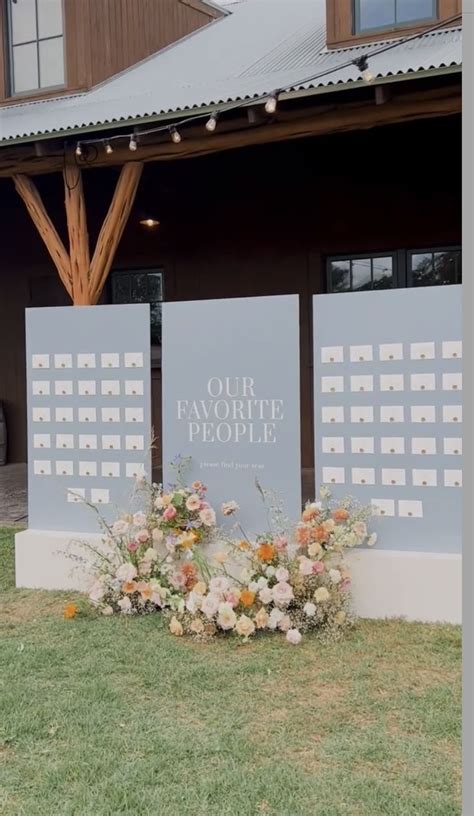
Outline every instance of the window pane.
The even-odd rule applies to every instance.
[[[411,257],[412,285],[416,286],[433,285],[436,281],[434,280],[433,265],[432,261],[433,257],[432,253],[426,253],[422,254],[413,254]]]
[[[11,12],[11,23],[12,43],[13,45],[37,39],[35,0],[19,0],[15,3],[9,0]]]
[[[65,75],[64,70],[63,37],[52,39],[39,42],[40,76],[40,87],[45,88],[64,84]]]
[[[436,252],[434,255],[434,278],[436,283],[440,285],[447,284],[452,284],[456,283],[456,258],[454,253],[444,252]]]
[[[346,291],[350,291],[350,261],[335,261],[330,264],[331,291],[335,292]]]
[[[148,283],[148,296],[150,301],[162,301],[162,277],[160,273],[149,273],[147,277]]]
[[[63,34],[62,5],[62,0],[38,0],[38,34],[40,39],[57,36]]]
[[[432,0],[397,0],[396,9],[396,19],[397,23],[401,23],[434,18],[436,16],[435,9],[435,2]]]
[[[161,335],[162,313],[162,304],[157,302],[150,304],[151,326],[151,341],[152,345],[157,345],[161,344]]]
[[[131,301],[134,303],[148,303],[147,282],[147,274],[131,274]]]
[[[18,93],[39,88],[38,78],[37,57],[37,43],[17,46],[13,47],[13,89],[15,93]]]
[[[357,30],[361,31],[365,30],[391,26],[395,23],[395,0],[357,0],[359,13]]]
[[[113,303],[130,303],[130,275],[117,275],[113,277]]]
[[[362,259],[352,261],[352,291],[362,291],[372,289],[371,264],[371,259]]]
[[[393,278],[392,257],[383,257],[381,258],[374,258],[372,262],[373,276],[373,289],[385,289],[393,287]]]

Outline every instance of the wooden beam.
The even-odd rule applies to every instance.
[[[73,301],[75,305],[89,305],[91,301],[89,282],[90,260],[86,210],[83,190],[81,169],[71,164],[67,164],[63,171],[65,195],[65,203],[69,240],[69,253],[73,295]]]
[[[101,294],[131,210],[143,169],[143,162],[134,162],[123,165],[109,210],[100,232],[90,267],[90,273],[89,290],[92,303],[97,303]]]
[[[216,132],[212,134],[204,133],[202,124],[184,131],[182,143],[175,145],[168,139],[159,143],[139,145],[139,161],[164,161],[197,157],[236,148],[320,135],[343,132],[423,119],[453,115],[461,112],[461,87],[454,87],[438,88],[427,91],[407,92],[393,96],[382,105],[375,105],[373,99],[362,103],[349,103],[322,110],[316,107],[309,113],[288,116],[279,110],[277,121],[250,127],[245,111],[240,121],[229,124],[232,130],[225,131],[224,121],[220,122]],[[33,174],[48,173],[62,170],[64,163],[64,153],[53,156],[37,157],[30,147],[0,148],[0,177],[9,177],[19,172]],[[84,169],[119,165],[135,161],[138,156],[130,153],[127,143],[117,144],[111,156],[100,150],[94,161],[81,164]]]
[[[50,218],[47,213],[40,195],[33,181],[25,175],[15,175],[13,178],[16,190],[22,199],[57,269],[62,282],[71,298],[73,297],[73,291],[69,257],[67,252]]]

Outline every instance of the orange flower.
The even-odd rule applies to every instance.
[[[333,518],[336,522],[348,520],[350,514],[348,510],[344,508],[338,508],[332,512],[332,516]]]
[[[246,540],[242,540],[238,542],[238,548],[242,551],[246,551],[250,549],[251,549],[251,547],[250,543]]]
[[[259,559],[263,562],[270,562],[274,559],[275,555],[275,548],[271,543],[267,542],[262,542],[259,546],[257,550],[257,555]]]
[[[303,525],[299,525],[296,530],[296,538],[299,544],[303,546],[307,544],[311,541],[311,537],[312,529]]]
[[[255,593],[248,589],[244,589],[240,595],[240,603],[245,607],[251,607],[255,599]]]
[[[313,508],[309,507],[304,510],[304,511],[302,515],[302,519],[304,522],[308,522],[313,520],[315,518],[320,514],[320,512],[318,508]]]
[[[181,569],[182,574],[185,579],[185,588],[191,591],[197,582],[197,571],[195,565],[191,563],[184,563]]]
[[[77,614],[79,610],[77,605],[73,603],[68,603],[64,609],[63,613],[63,617],[66,619],[70,619],[74,618]]]
[[[312,540],[314,541],[323,542],[327,540],[328,534],[326,530],[325,530],[323,526],[316,526],[312,531]]]
[[[138,586],[136,582],[132,580],[123,583],[122,587],[122,591],[127,594],[131,594],[135,592],[138,588]]]
[[[153,590],[149,583],[145,582],[141,582],[136,584],[136,588],[140,593],[142,600],[146,601],[151,599],[152,593],[153,595]]]

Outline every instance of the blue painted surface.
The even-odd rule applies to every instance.
[[[100,505],[102,514],[109,519],[114,518],[118,509],[127,509],[135,480],[126,474],[126,463],[141,464],[149,475],[151,471],[150,354],[150,324],[149,305],[128,305],[26,309],[26,337],[28,404],[28,481],[29,527],[33,529],[93,532],[98,530],[97,519],[93,511],[82,503],[72,503],[67,500],[69,489],[84,488],[88,501],[93,498],[92,490],[109,490],[109,503]],[[101,382],[107,380],[120,381],[120,395],[101,395]],[[144,436],[144,449],[135,451],[125,449],[125,436]],[[78,368],[77,354],[96,354],[96,368]],[[143,381],[143,395],[125,395],[125,381]],[[97,435],[97,449],[79,449],[79,435]],[[72,354],[72,368],[55,368],[54,354]],[[102,449],[102,435],[120,436],[120,449]],[[72,394],[56,395],[54,384],[57,380],[72,381]],[[55,409],[64,407],[72,409],[73,422],[55,421]],[[88,380],[96,383],[96,395],[79,394],[78,382]],[[143,366],[126,367],[124,354],[142,353]],[[79,475],[79,462],[96,463],[97,476]],[[73,435],[73,448],[61,449],[56,444],[57,434]],[[51,448],[34,447],[34,434],[50,434]],[[57,460],[72,463],[73,476],[56,474]],[[50,382],[50,395],[33,394],[33,382]],[[118,355],[119,368],[102,365],[101,353]],[[143,409],[143,421],[126,421],[125,409]],[[118,409],[119,422],[103,421],[101,409]],[[102,475],[102,463],[119,465],[119,477]],[[96,421],[79,421],[79,409],[92,409],[96,410]],[[49,355],[49,367],[33,368],[33,355]],[[50,409],[50,421],[33,421],[34,409]],[[52,475],[35,473],[34,461],[50,463]]]
[[[345,484],[330,484],[333,495],[340,496],[351,494],[365,504],[374,499],[394,500],[396,516],[375,519],[374,526],[380,534],[378,547],[388,549],[450,553],[461,553],[461,528],[462,488],[445,486],[445,470],[461,470],[461,455],[444,453],[444,440],[462,437],[461,413],[453,409],[457,422],[443,422],[443,407],[462,406],[462,386],[454,390],[442,390],[443,374],[461,373],[461,357],[443,358],[443,342],[461,341],[461,285],[389,291],[320,295],[314,297],[314,393],[316,485],[323,484],[323,467],[345,468]],[[411,359],[411,343],[434,342],[435,359]],[[434,374],[435,390],[413,391],[411,387],[411,374]],[[404,391],[380,391],[380,375],[404,375]],[[381,437],[400,437],[404,439],[405,454],[381,453]],[[380,406],[403,406],[404,421],[391,423],[380,422]],[[379,360],[379,344],[402,344],[403,360]],[[399,500],[422,502],[423,517],[399,517]],[[374,468],[376,485],[353,484],[352,468]],[[411,406],[434,406],[435,422],[412,422]],[[351,438],[361,436],[374,438],[374,453],[351,453]],[[406,485],[382,485],[382,469],[404,469]],[[436,471],[437,486],[414,486],[413,471],[417,469]],[[350,361],[350,345],[368,345],[373,347],[373,361]],[[373,375],[373,391],[351,392],[350,376]],[[436,454],[411,453],[412,438],[435,439]],[[343,392],[322,392],[322,376],[343,376]],[[344,423],[322,423],[323,407],[343,407]],[[350,408],[359,406],[373,407],[374,421],[352,422]],[[343,362],[322,363],[322,347],[343,347]],[[323,437],[343,437],[344,453],[323,452]]]
[[[296,520],[301,508],[299,366],[299,316],[297,295],[189,302],[164,303],[163,308],[163,456],[165,482],[176,478],[168,463],[178,454],[192,457],[191,479],[198,479],[208,485],[210,500],[217,510],[223,501],[235,499],[241,507],[239,517],[247,531],[265,532],[268,528],[267,518],[255,485],[256,476],[264,487],[278,492],[290,517]],[[207,424],[202,414],[208,409],[210,413]]]

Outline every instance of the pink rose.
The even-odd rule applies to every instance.
[[[138,549],[139,545],[140,544],[136,541],[129,541],[127,544],[127,548],[130,552],[134,552]]]
[[[233,589],[228,590],[230,591],[225,592],[224,596],[226,601],[234,608],[237,606],[240,600],[240,591]]]
[[[216,521],[215,511],[208,507],[200,511],[199,516],[202,522],[206,526],[213,526]]]
[[[272,591],[269,587],[265,587],[259,592],[258,596],[260,601],[265,605],[270,603],[273,599],[273,595]]]
[[[287,633],[291,626],[291,621],[289,616],[288,615],[284,615],[281,619],[278,624],[278,628],[282,631]]]
[[[273,598],[274,602],[278,605],[286,605],[294,598],[292,587],[286,582],[278,582],[273,586],[272,591]]]
[[[289,629],[287,632],[286,637],[287,641],[293,645],[298,645],[300,642],[302,638],[301,633],[296,629]]]
[[[145,543],[149,540],[150,536],[148,531],[145,529],[143,529],[138,532],[136,537],[139,542],[141,543]]]
[[[195,494],[191,495],[190,495],[186,501],[186,508],[190,511],[194,511],[200,509],[201,501],[199,496]]]
[[[163,514],[163,518],[167,521],[171,521],[177,515],[177,511],[173,505],[169,505],[166,509]]]
[[[287,538],[279,537],[273,540],[273,542],[275,549],[279,552],[281,552],[285,550],[288,544]]]
[[[340,583],[338,588],[339,588],[340,591],[344,591],[350,587],[351,585],[351,580],[349,579],[345,579]]]
[[[284,581],[282,582],[288,581],[289,575],[289,571],[285,568],[281,567],[276,570],[275,576],[278,582]]]
[[[301,556],[299,560],[300,564],[299,565],[299,570],[300,574],[304,576],[310,576],[313,572],[313,564],[316,562],[313,562],[305,556]]]
[[[315,574],[320,574],[324,572],[325,571],[325,567],[323,562],[319,561],[315,561],[312,565],[312,572]]]

